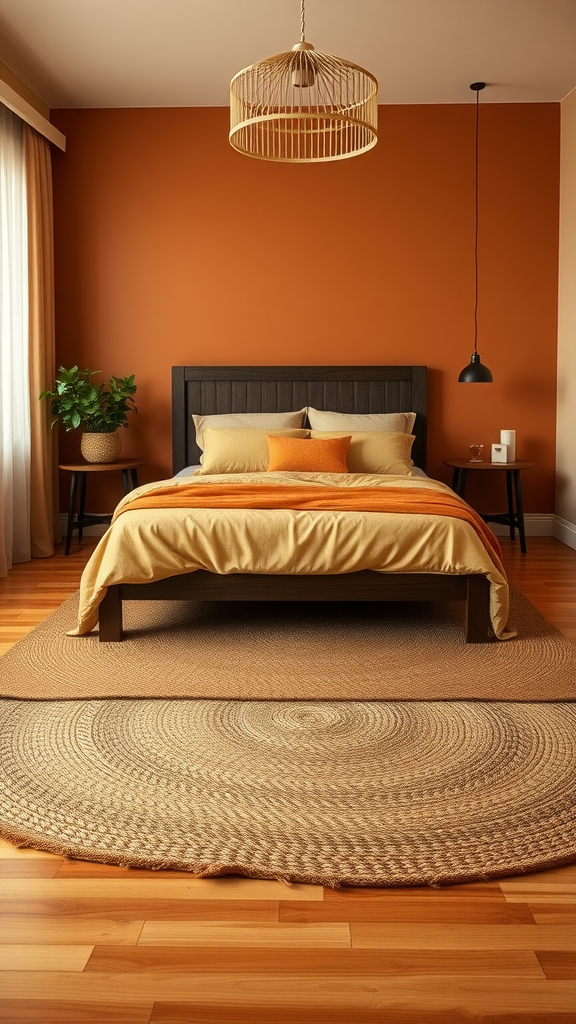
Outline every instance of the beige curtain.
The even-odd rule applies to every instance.
[[[29,265],[29,365],[31,452],[30,473],[30,536],[32,557],[45,557],[53,554],[55,541],[60,541],[57,476],[57,433],[49,428],[52,419],[49,402],[40,402],[38,396],[43,389],[52,389],[55,373],[54,255],[53,209],[51,155],[47,140],[25,124],[25,145]]]

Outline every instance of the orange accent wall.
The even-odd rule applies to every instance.
[[[171,470],[170,367],[176,364],[326,364],[421,363],[429,366],[429,474],[450,482],[443,458],[466,456],[470,441],[498,442],[500,428],[517,429],[517,456],[537,463],[523,478],[526,512],[551,513],[554,509],[560,104],[483,104],[480,109],[479,353],[494,375],[493,385],[461,385],[456,378],[473,350],[474,262],[474,105],[380,106],[380,142],[362,157],[324,165],[277,165],[240,156],[229,145],[227,108],[55,110],[51,120],[67,136],[67,153],[54,152],[57,342],[58,364],[87,366],[119,375],[137,374],[139,414],[122,434],[123,453],[148,459],[140,481],[165,478]],[[472,480],[468,498],[476,507],[503,506],[502,481],[490,473],[489,494],[480,496],[478,479]],[[119,497],[119,485],[107,475],[87,498],[92,510],[102,510]],[[61,457],[77,456],[79,434],[61,436]]]

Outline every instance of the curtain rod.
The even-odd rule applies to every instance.
[[[18,116],[60,149],[66,151],[66,139],[64,135],[4,81],[0,79],[0,101]]]

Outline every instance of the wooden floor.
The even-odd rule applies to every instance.
[[[507,1024],[576,1024],[576,865],[529,876],[439,889],[345,890],[237,878],[197,879],[184,873],[139,871],[69,860],[31,850],[18,850],[1,840],[0,1021],[4,1024],[239,1024],[462,1024],[473,1021]],[[80,572],[94,543],[86,540],[67,558],[62,555],[17,566],[0,585],[0,650],[6,650],[77,589]],[[576,552],[550,538],[530,538],[526,557],[505,538],[503,548],[510,579],[571,639],[576,643]]]

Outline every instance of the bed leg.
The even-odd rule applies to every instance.
[[[122,616],[122,602],[120,594],[120,586],[117,585],[113,586],[109,586],[106,594],[99,607],[99,642],[118,642],[122,640],[123,631]]]
[[[490,623],[489,601],[490,595],[489,582],[485,576],[480,574],[467,576],[467,588],[465,634],[466,643],[483,643],[489,641]]]

